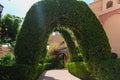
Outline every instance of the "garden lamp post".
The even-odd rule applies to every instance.
[[[1,43],[1,30],[3,29],[1,28],[1,23],[0,23],[0,54],[2,53],[2,43]],[[2,13],[4,6],[0,4],[0,20],[1,20],[1,13]],[[2,22],[0,21],[0,22]]]
[[[4,6],[0,4],[0,17],[1,19],[1,14],[3,10]]]

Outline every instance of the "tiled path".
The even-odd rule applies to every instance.
[[[61,70],[50,70],[43,72],[43,75],[42,73],[38,80],[81,80],[77,78],[69,73],[68,70],[64,69],[59,69]]]

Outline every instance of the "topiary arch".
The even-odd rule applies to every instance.
[[[78,42],[79,46],[81,46],[82,52],[84,56],[85,61],[89,61],[104,60],[108,59],[110,56],[111,51],[110,46],[108,42],[108,40],[100,22],[98,21],[96,17],[85,3],[75,0],[43,0],[33,5],[32,7],[27,14],[21,30],[18,37],[15,50],[15,54],[17,62],[17,63],[22,64],[38,64],[39,59],[44,59],[45,55],[45,53],[43,52],[46,48],[49,36],[53,30],[57,27],[62,27],[69,28],[74,34]],[[72,4],[72,8],[71,6]]]
[[[25,64],[31,66],[35,65],[34,66],[38,65],[40,61],[43,61],[46,54],[46,47],[48,40],[50,34],[57,28],[59,32],[62,32],[67,44],[71,42],[69,42],[69,38],[65,37],[67,33],[63,33],[66,32],[60,28],[69,28],[74,34],[77,40],[78,44],[83,56],[83,59],[87,66],[86,70],[95,77],[97,76],[98,78],[98,74],[96,75],[95,75],[97,71],[99,66],[98,63],[100,63],[111,58],[111,49],[106,35],[101,24],[100,23],[93,12],[90,10],[87,4],[81,1],[73,0],[43,0],[39,2],[38,2],[31,7],[26,16],[20,32],[17,38],[17,42],[16,44],[15,51],[16,63],[19,64]],[[73,48],[74,52],[69,54],[72,54],[70,62],[74,62],[78,59],[75,52],[74,43],[73,46],[69,45],[68,44],[69,51],[72,51]],[[79,78],[83,78],[84,80],[84,76]],[[67,67],[70,69],[69,67],[71,66]]]

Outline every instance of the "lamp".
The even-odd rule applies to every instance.
[[[1,19],[1,14],[3,10],[4,6],[0,4],[0,17]]]

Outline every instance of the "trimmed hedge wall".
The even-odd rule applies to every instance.
[[[69,55],[69,61],[70,61],[74,62],[79,61],[78,55],[79,51],[77,47],[76,49],[76,46],[70,34],[69,29],[67,29],[64,27],[59,27],[55,28],[55,31],[57,31],[61,33],[63,38],[64,38],[64,39],[66,43],[70,54]]]
[[[97,77],[96,78],[96,80],[97,80],[97,78],[100,80],[120,80],[120,59],[113,59],[105,61],[101,63],[100,63],[98,68],[95,73],[98,73],[94,75]]]
[[[50,57],[46,57],[43,65],[44,65],[44,69],[46,70],[53,69],[60,69],[64,68],[64,61],[63,56],[48,56]]]
[[[69,62],[67,65],[69,72],[80,79],[85,80],[95,80],[92,76],[88,69],[88,68],[85,62]]]
[[[37,77],[38,79],[38,74],[40,74],[43,70],[42,66],[40,65],[36,68],[33,67],[33,66],[18,64],[20,65],[16,64],[18,65],[8,66],[0,66],[0,80],[36,80]]]
[[[44,0],[46,1],[41,1],[33,5],[32,7],[27,14],[21,30],[18,36],[16,44],[15,49],[16,62],[20,64],[36,64],[40,61],[38,60],[44,59],[46,53],[43,53],[44,49],[46,49],[47,42],[49,37],[49,34],[57,27],[62,27],[69,28],[74,34],[77,40],[83,54],[85,60],[88,61],[92,62],[101,60],[105,60],[111,57],[111,49],[106,35],[100,23],[93,12],[89,9],[88,5],[81,1],[73,0]],[[72,8],[71,6],[72,4]]]

